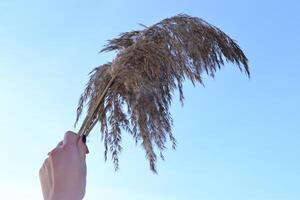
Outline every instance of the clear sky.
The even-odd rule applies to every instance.
[[[166,161],[158,161],[158,176],[150,172],[142,147],[135,144],[127,134],[123,135],[123,151],[120,157],[120,171],[114,172],[111,162],[104,163],[103,149],[98,128],[92,132],[88,142],[90,153],[87,159],[88,167],[88,179],[86,199],[137,200],[290,200],[300,200],[300,78],[300,3],[296,0],[281,1],[277,0],[253,0],[249,1],[233,0],[222,1],[206,0],[164,1],[160,0],[146,1],[135,0],[119,1],[112,0],[108,1],[31,1],[1,0],[0,5],[0,160],[0,199],[29,199],[34,200],[42,198],[38,177],[38,171],[49,150],[61,140],[65,131],[72,130],[78,99],[88,78],[88,74],[93,68],[110,60],[114,54],[97,54],[108,39],[113,38],[121,32],[139,29],[138,23],[150,25],[162,19],[181,13],[200,17],[217,26],[237,41],[249,58],[252,75],[250,80],[233,65],[228,64],[216,75],[215,79],[205,76],[205,88],[201,86],[193,88],[189,82],[185,82],[185,106],[181,107],[177,97],[173,100],[172,111],[174,122],[174,133],[178,141],[177,151],[167,150]]]

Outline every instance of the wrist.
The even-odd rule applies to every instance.
[[[79,195],[71,194],[57,192],[54,192],[51,196],[49,200],[80,200],[84,199],[78,196]]]

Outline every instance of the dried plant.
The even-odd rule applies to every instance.
[[[101,52],[117,51],[117,56],[113,61],[95,68],[91,73],[89,81],[79,101],[76,124],[83,111],[84,104],[88,104],[87,115],[79,131],[79,135],[87,135],[99,120],[105,148],[105,160],[109,151],[116,169],[118,169],[118,155],[122,149],[121,142],[122,130],[130,133],[137,143],[141,142],[145,150],[152,171],[156,172],[156,165],[157,155],[155,151],[159,151],[162,158],[167,140],[171,141],[175,150],[176,141],[172,133],[172,118],[169,109],[174,91],[178,89],[180,100],[183,104],[184,99],[183,90],[183,82],[187,77],[193,84],[198,83],[203,84],[201,75],[203,71],[212,76],[227,61],[235,64],[250,77],[250,75],[246,57],[238,45],[228,36],[218,28],[199,18],[181,14],[164,20],[150,27],[144,26],[144,30],[121,33],[120,37],[110,40]]]

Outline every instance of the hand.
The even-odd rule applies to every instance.
[[[82,200],[84,196],[85,192],[86,184],[86,175],[87,171],[86,166],[86,155],[88,152],[87,146],[82,142],[82,138],[74,133],[69,131],[64,135],[64,140],[57,145],[52,151],[48,153],[48,158],[44,162],[39,172],[39,174],[43,195],[45,200]]]

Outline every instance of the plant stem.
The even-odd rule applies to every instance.
[[[115,73],[115,74],[108,83],[98,100],[94,106],[91,113],[88,114],[84,120],[82,124],[78,133],[81,137],[83,135],[87,136],[95,125],[97,121],[98,120],[92,121],[94,119],[95,115],[96,114],[99,107],[99,106],[104,98],[104,97],[107,92],[109,88],[112,84],[117,75],[117,73]]]

